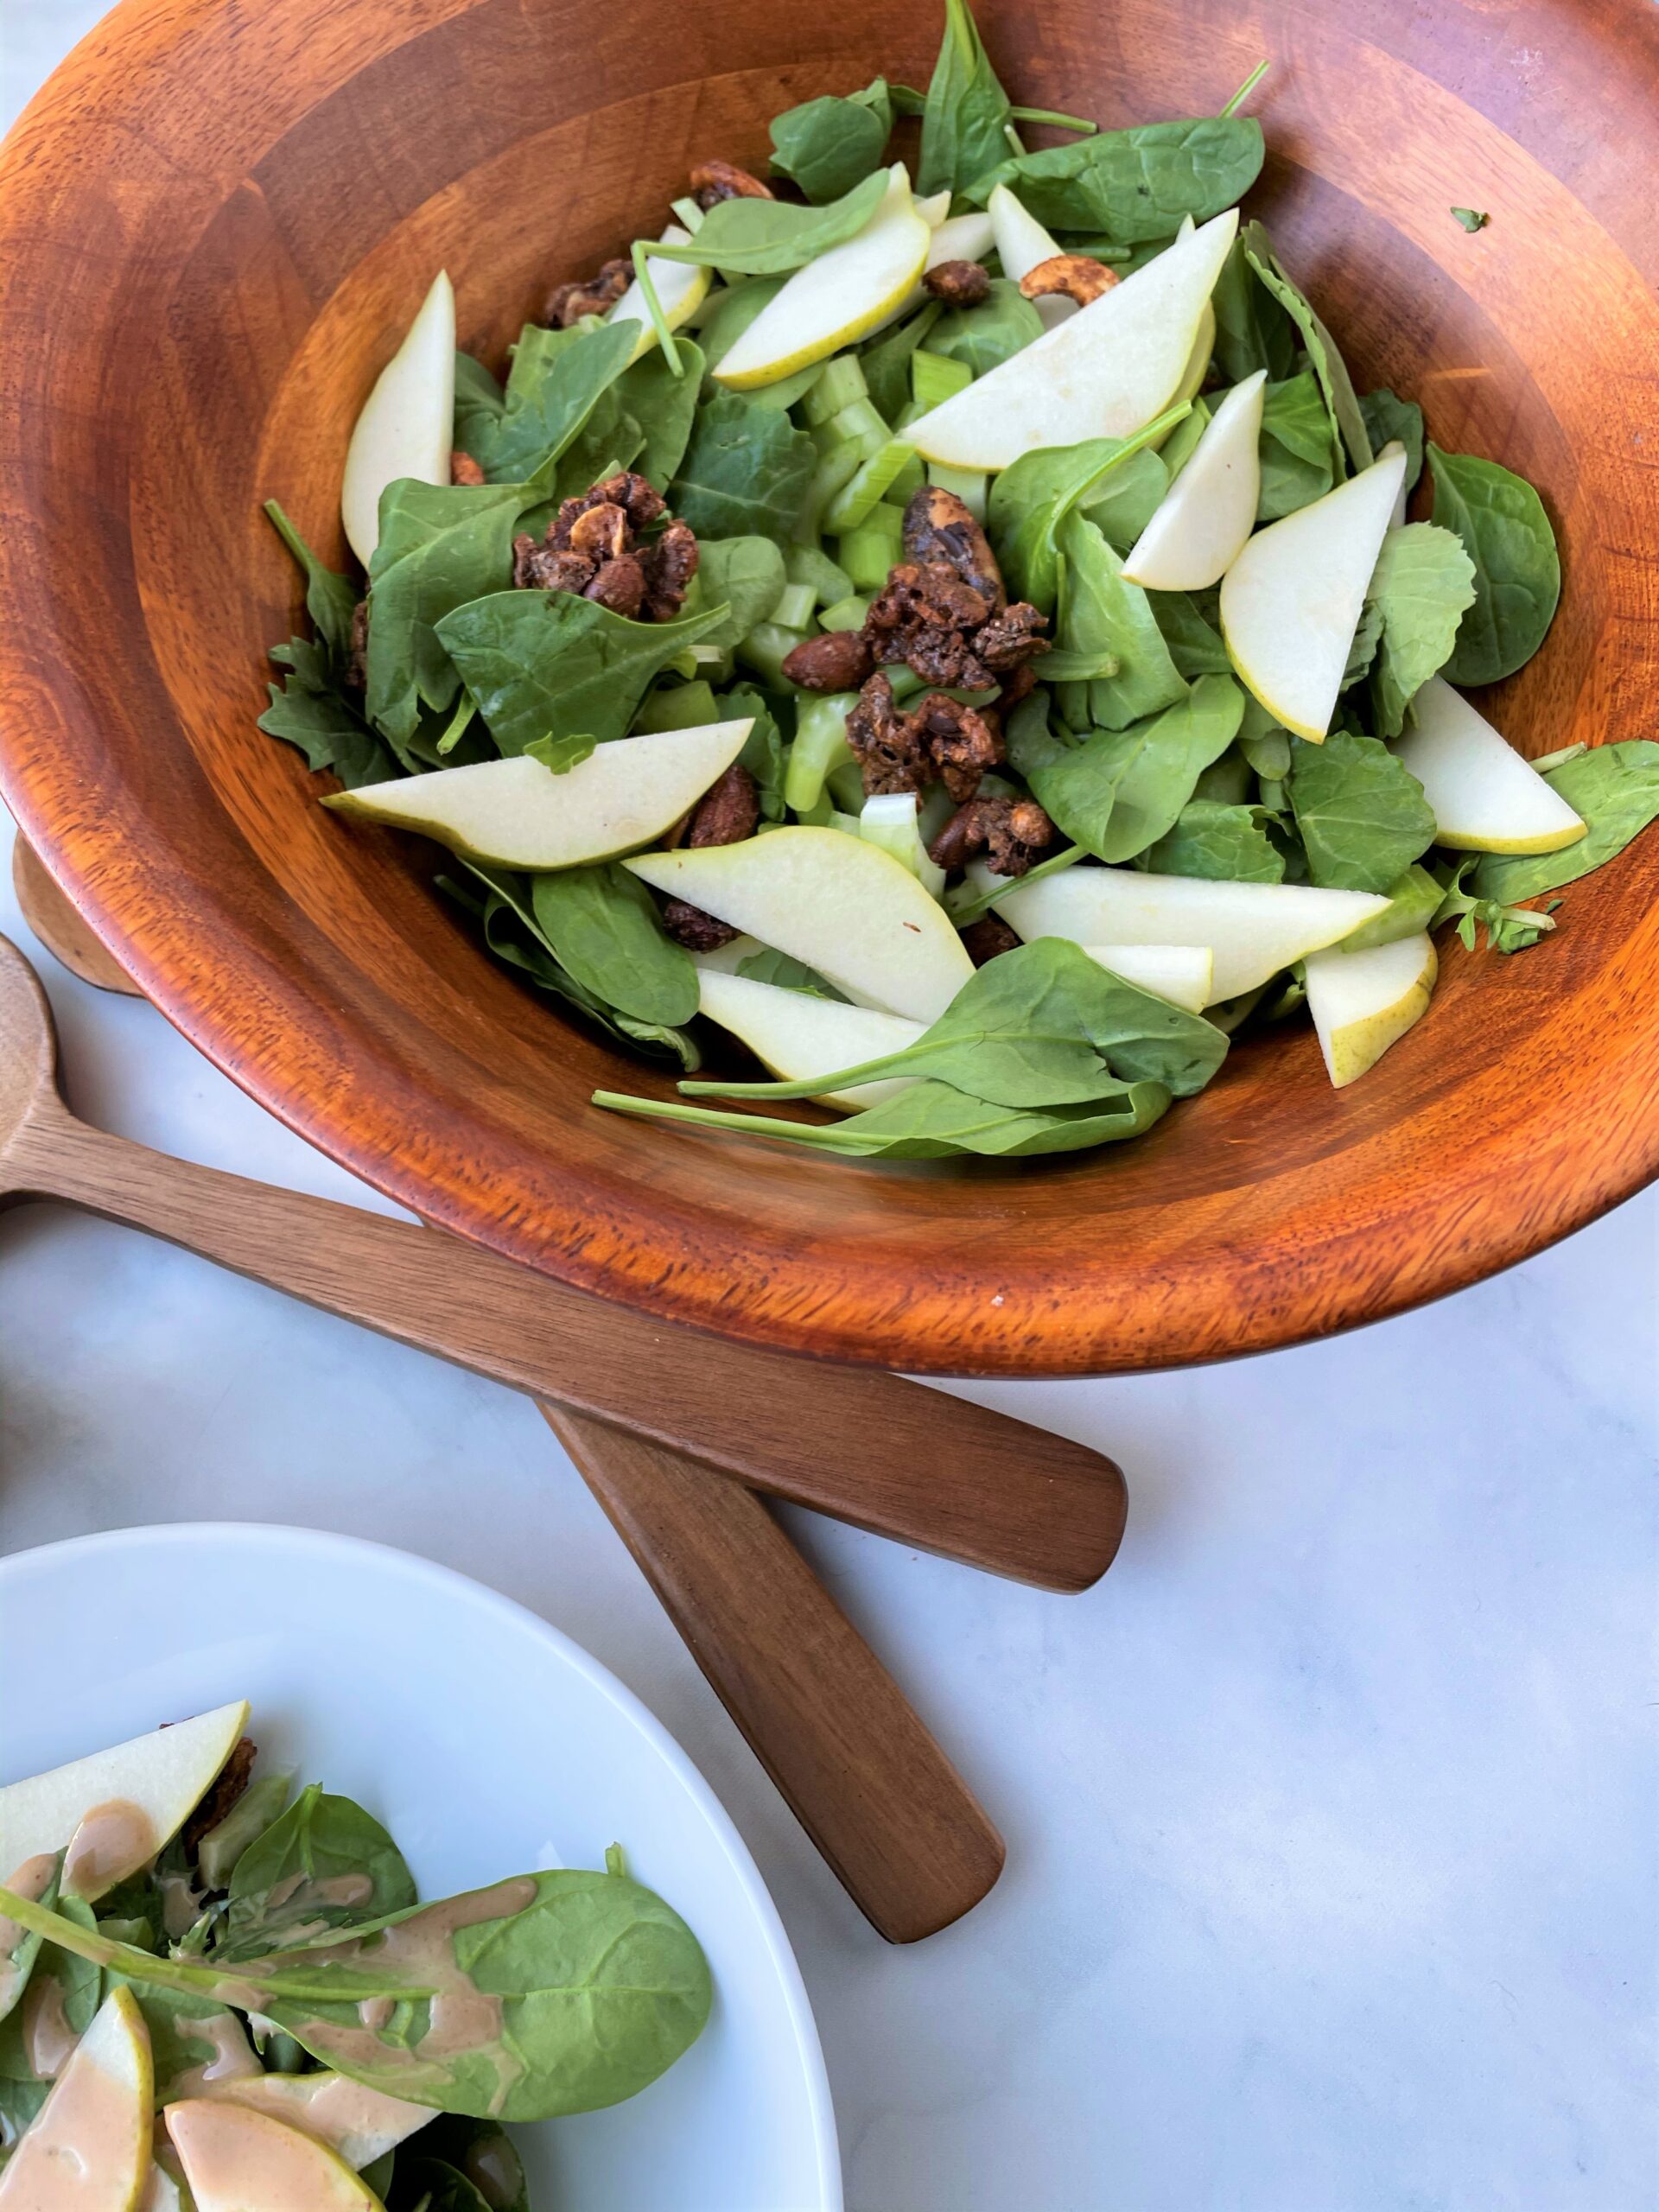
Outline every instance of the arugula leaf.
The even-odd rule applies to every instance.
[[[327,569],[305,542],[276,500],[265,501],[264,512],[306,577],[306,608],[317,635],[336,667],[344,664],[351,651],[351,633],[359,594],[346,577]]]
[[[1213,675],[1199,677],[1187,695],[1160,714],[1120,731],[1099,731],[1072,748],[1056,747],[1046,759],[1029,764],[1016,756],[1038,800],[1064,834],[1109,864],[1131,860],[1171,831],[1187,804],[1201,773],[1227,751],[1238,730],[1243,710],[1243,693],[1229,676]]]
[[[1277,298],[1261,283],[1249,257],[1244,238],[1241,235],[1233,244],[1211,298],[1217,327],[1213,356],[1225,376],[1233,384],[1263,368],[1271,382],[1286,382],[1293,377],[1299,347],[1298,328]]]
[[[1433,841],[1437,824],[1420,784],[1380,740],[1334,728],[1321,745],[1294,739],[1287,790],[1314,885],[1372,893],[1383,893]]]
[[[1377,612],[1380,631],[1371,681],[1371,697],[1377,734],[1387,739],[1401,734],[1410,700],[1452,654],[1462,617],[1475,598],[1474,567],[1456,535],[1433,524],[1414,522],[1387,532],[1368,590],[1368,601]]]
[[[326,1794],[314,1783],[241,1854],[232,1874],[226,1935],[213,1955],[229,1960],[250,1957],[285,1944],[304,1942],[321,1933],[369,1922],[414,1904],[417,1894],[413,1878],[391,1835],[379,1822],[347,1796]]]
[[[1336,470],[1332,433],[1332,418],[1314,373],[1310,370],[1265,387],[1260,442],[1261,486],[1256,512],[1258,523],[1279,519],[1326,493],[1333,487]]]
[[[846,1003],[844,995],[816,971],[797,959],[770,948],[764,948],[740,961],[735,971],[740,976],[820,998]]]
[[[1088,712],[1092,721],[1108,729],[1122,729],[1182,699],[1188,688],[1175,666],[1143,589],[1122,577],[1122,562],[1096,526],[1074,510],[1063,518],[1057,537],[1064,569],[1058,641],[1067,651],[1109,654],[1118,661],[1117,673],[1092,681],[1088,687]]]
[[[639,334],[638,324],[628,321],[554,331],[526,324],[518,343],[505,390],[504,411],[486,454],[475,454],[494,482],[524,482],[550,478],[551,468],[588,422],[600,399],[628,366]]]
[[[701,540],[698,579],[703,604],[724,603],[729,611],[722,626],[709,633],[706,642],[722,648],[734,646],[771,614],[787,582],[783,552],[772,538],[757,535]]]
[[[971,11],[963,0],[945,0],[947,24],[924,104],[916,189],[923,197],[946,189],[963,191],[1006,155],[1012,127],[1012,106],[985,53]]]
[[[1560,594],[1560,567],[1553,529],[1537,491],[1524,480],[1497,464],[1472,455],[1447,454],[1430,442],[1427,448],[1436,521],[1457,531],[1475,566],[1476,598],[1460,628],[1455,648],[1443,671],[1448,681],[1465,687],[1491,683],[1515,672],[1536,652],[1550,626]]]
[[[400,765],[331,678],[321,649],[312,640],[296,638],[271,649],[270,658],[290,671],[281,682],[269,684],[270,706],[256,724],[263,732],[297,747],[313,772],[332,771],[347,790],[393,778]]]
[[[541,739],[585,735],[602,743],[624,737],[651,681],[687,646],[718,631],[728,617],[722,605],[661,624],[631,621],[594,602],[565,592],[505,591],[473,600],[444,616],[437,633],[504,754],[520,754]]]
[[[458,350],[455,359],[455,406],[454,422],[454,446],[484,464],[484,456],[492,449],[505,406],[503,387],[487,367],[466,352]]]
[[[880,164],[893,127],[893,105],[885,79],[878,77],[862,91],[844,98],[822,97],[784,111],[772,120],[772,168],[794,180],[811,203],[823,204],[840,197]]]
[[[1254,118],[1236,116],[1152,124],[1098,134],[1000,162],[986,175],[953,179],[974,204],[982,206],[997,183],[1007,183],[1035,219],[1054,231],[1099,231],[1124,245],[1170,238],[1187,215],[1201,224],[1236,203],[1256,180],[1265,155],[1262,126]]]
[[[1640,832],[1659,817],[1659,741],[1631,739],[1596,747],[1548,772],[1548,783],[1586,821],[1586,834],[1579,842],[1552,853],[1530,855],[1483,855],[1474,873],[1474,889],[1482,897],[1512,904],[1577,880],[1618,855]]]
[[[1161,472],[1162,464],[1144,448],[1166,431],[1185,410],[1170,410],[1128,439],[1096,439],[1070,447],[1039,448],[1020,458],[994,478],[988,499],[987,524],[1013,596],[1027,601],[1051,613],[1059,594],[1063,567],[1058,544],[1058,528],[1068,514],[1086,502],[1092,508],[1131,464],[1147,458]]]
[[[964,364],[977,378],[1042,336],[1044,327],[1035,308],[1007,277],[993,278],[988,298],[977,306],[948,308],[932,327],[928,338],[929,350]]]
[[[1328,407],[1338,441],[1334,450],[1339,469],[1342,448],[1345,447],[1355,472],[1369,467],[1373,458],[1367,427],[1352,383],[1336,343],[1308,301],[1278,263],[1266,230],[1254,220],[1240,232],[1246,257],[1262,284],[1282,306],[1298,328]]]
[[[1465,879],[1479,857],[1472,855],[1443,865],[1439,879],[1431,878],[1440,893],[1427,926],[1432,929],[1454,920],[1457,935],[1468,950],[1476,950],[1479,927],[1486,929],[1486,950],[1506,956],[1530,948],[1556,927],[1549,910],[1536,912],[1506,904],[1496,897],[1479,895],[1478,884],[1473,893],[1464,890]]]
[[[887,173],[881,170],[863,178],[830,205],[816,207],[778,200],[738,197],[721,201],[707,212],[695,237],[683,243],[648,242],[650,257],[714,267],[748,276],[789,274],[855,235],[871,219],[887,188]]]
[[[432,486],[405,478],[389,486],[380,499],[380,537],[372,563],[366,708],[368,717],[394,742],[405,744],[416,734],[423,704],[441,712],[454,705],[461,681],[437,633],[437,624],[454,609],[506,585],[512,572],[512,538],[526,496],[519,485],[472,486]]]
[[[671,506],[701,538],[758,534],[785,542],[794,528],[817,466],[817,450],[810,434],[797,429],[786,414],[769,410],[734,393],[721,393],[699,406],[687,449],[670,492]],[[766,203],[728,201],[724,206]]]
[[[1397,441],[1404,446],[1407,455],[1407,467],[1403,487],[1408,494],[1414,488],[1423,467],[1425,443],[1424,416],[1417,402],[1403,399],[1385,387],[1362,395],[1359,404],[1374,452],[1380,453],[1388,443]]]
[[[698,975],[689,954],[665,935],[651,893],[639,880],[617,864],[600,864],[538,874],[531,880],[531,903],[538,927],[565,970],[615,1011],[652,1024],[675,1027],[692,1019],[698,1010]]]
[[[868,343],[859,358],[872,404],[888,423],[895,422],[910,399],[911,357],[929,336],[944,312],[943,302],[931,299],[909,319]]]
[[[699,346],[683,333],[676,334],[683,374],[675,377],[659,347],[653,347],[625,371],[615,386],[619,409],[639,425],[644,442],[629,462],[660,493],[665,493],[683,460],[693,425],[706,359]]]
[[[1491,218],[1488,213],[1461,207],[1452,207],[1450,213],[1464,229],[1470,233],[1477,232],[1490,222]]]
[[[1284,878],[1285,861],[1267,833],[1268,810],[1261,806],[1194,798],[1183,807],[1173,829],[1143,855],[1144,866],[1156,874],[1252,882],[1279,882]]]

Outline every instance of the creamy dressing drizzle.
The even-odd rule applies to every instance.
[[[213,2057],[180,2074],[168,2090],[169,2101],[200,2095],[217,2084],[263,2077],[264,2069],[252,2050],[240,2019],[230,2011],[181,2024],[190,2041],[208,2043]]]
[[[128,1800],[114,1799],[90,1808],[83,1816],[69,1843],[65,1859],[62,1888],[67,1894],[94,1897],[140,1868],[156,1854],[160,1840],[146,1810]]]
[[[8,2012],[16,2002],[23,1972],[16,1955],[29,1933],[15,1920],[0,1915],[0,2017]],[[50,1885],[56,1863],[55,1853],[41,1853],[30,1858],[0,1885],[27,1903],[39,1903]]]
[[[177,1942],[193,1928],[205,1904],[205,1893],[199,1891],[183,1873],[170,1871],[159,1876],[164,1931],[169,1941]]]
[[[22,2037],[25,2057],[36,2080],[54,2080],[79,2042],[79,2034],[67,2018],[62,1986],[54,1975],[34,1976],[23,1995],[21,2011]]]

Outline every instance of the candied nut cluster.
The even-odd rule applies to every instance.
[[[993,709],[971,708],[940,691],[927,693],[909,713],[896,707],[889,677],[879,671],[866,682],[846,721],[847,740],[861,766],[867,796],[920,791],[935,780],[942,781],[951,797],[962,802],[975,795],[983,774],[1004,759],[999,720]]]
[[[587,315],[603,315],[623,295],[633,279],[632,261],[623,256],[606,261],[593,277],[566,282],[553,289],[546,302],[542,321],[550,327],[570,327]]]
[[[743,842],[754,834],[760,817],[759,791],[753,778],[740,763],[733,763],[710,788],[690,814],[683,841],[689,847],[718,846]],[[663,924],[669,936],[691,951],[712,951],[734,940],[741,932],[686,900],[670,898],[663,910]]]
[[[976,261],[957,259],[942,262],[925,270],[921,280],[928,294],[950,306],[965,308],[982,304],[990,296],[990,280],[988,271]]]
[[[772,199],[776,196],[767,185],[744,170],[722,161],[710,161],[699,165],[690,172],[691,194],[698,207],[706,212],[720,202],[734,198]]]
[[[563,501],[541,543],[524,532],[513,541],[515,588],[565,591],[595,601],[623,617],[658,622],[677,615],[698,564],[698,543],[688,524],[676,519],[652,537],[642,534],[664,515],[664,502],[646,478],[625,470]]]
[[[962,867],[978,852],[985,851],[996,874],[1009,877],[1023,876],[1053,842],[1054,826],[1042,807],[1034,801],[999,795],[978,795],[959,807],[929,847],[935,864],[950,870]]]
[[[1116,272],[1092,257],[1060,252],[1034,265],[1020,279],[1019,289],[1027,299],[1060,296],[1069,297],[1083,307],[1120,282]]]

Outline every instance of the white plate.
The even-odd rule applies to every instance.
[[[716,1987],[714,2013],[698,2044],[655,2085],[620,2107],[518,2130],[538,2212],[840,2212],[842,2201],[830,2097],[810,2005],[783,1929],[749,1854],[708,1787],[652,1716],[605,1669],[537,1617],[467,1579],[404,1554],[333,1535],[271,1527],[201,1524],[126,1530],[56,1544],[0,1560],[0,1779],[23,1776],[245,1694],[261,1752],[365,1803],[403,1847],[423,1896],[435,1897],[548,1865],[598,1866],[613,1840],[624,1845],[631,1870],[682,1912],[708,1952]]]

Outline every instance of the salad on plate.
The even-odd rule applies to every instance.
[[[456,298],[442,273],[361,410],[345,463],[340,514],[365,583],[327,569],[274,503],[270,516],[303,569],[313,634],[274,649],[283,674],[261,725],[341,785],[323,801],[344,818],[421,832],[454,856],[440,880],[499,961],[630,1048],[678,1067],[680,1101],[597,1092],[601,1108],[862,1159],[1042,1154],[1135,1136],[1214,1077],[1238,1033],[1311,1015],[1333,1085],[1356,1081],[1431,1007],[1440,928],[1511,956],[1556,929],[1554,893],[1613,857],[1659,813],[1659,742],[1573,745],[1528,762],[1468,695],[1518,671],[1544,643],[1561,588],[1554,531],[1536,490],[1496,460],[1441,449],[1411,397],[1356,388],[1333,334],[1242,201],[1264,158],[1250,81],[1212,116],[1115,129],[1010,100],[962,0],[947,0],[944,40],[925,92],[881,79],[776,116],[768,163],[702,162],[655,237],[559,283],[513,347],[505,381],[456,346]],[[706,1042],[724,1031],[770,1073],[697,1078]],[[1497,212],[1448,209],[1476,254]],[[799,1099],[840,1109],[831,1121],[766,1110]]]

